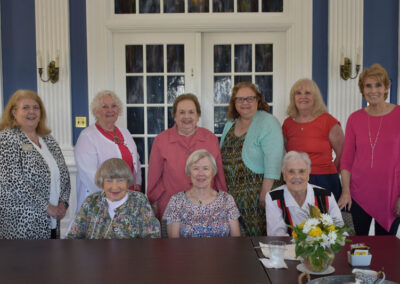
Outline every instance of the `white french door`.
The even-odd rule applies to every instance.
[[[241,81],[250,81],[256,84],[267,101],[271,105],[273,114],[282,120],[286,108],[283,90],[285,85],[285,38],[283,33],[143,33],[128,34],[118,33],[113,36],[114,50],[114,61],[115,91],[125,105],[123,115],[118,121],[118,125],[128,128],[137,145],[141,158],[144,186],[146,186],[147,169],[151,146],[157,134],[173,125],[172,105],[176,97],[183,93],[193,93],[198,96],[202,110],[202,116],[199,124],[219,135],[226,121],[226,113],[233,85]]]

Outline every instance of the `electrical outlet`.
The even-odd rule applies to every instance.
[[[75,117],[75,127],[78,128],[86,128],[87,126],[87,120],[85,116],[79,116]]]

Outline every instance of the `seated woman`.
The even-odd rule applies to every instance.
[[[282,164],[282,173],[286,184],[268,193],[266,197],[267,236],[282,236],[290,234],[292,230],[286,225],[297,225],[308,219],[309,205],[317,206],[322,213],[326,213],[330,215],[338,227],[344,225],[341,213],[333,195],[330,191],[310,184],[308,183],[311,166],[310,160],[307,154],[303,152],[290,151],[284,156]]]
[[[187,158],[185,172],[191,179],[192,187],[188,190],[184,192],[180,192],[172,196],[168,204],[163,217],[167,222],[167,230],[169,238],[190,237],[212,237],[219,236],[223,237],[232,236],[240,236],[240,232],[238,219],[240,215],[232,196],[226,192],[214,190],[211,186],[212,179],[217,173],[217,169],[216,162],[212,154],[203,148],[194,152]]]
[[[95,183],[99,187],[104,189],[87,197],[73,223],[67,239],[116,239],[139,238],[155,238],[160,237],[160,223],[154,215],[153,211],[146,197],[142,193],[127,190],[133,183],[133,177],[132,172],[128,165],[121,159],[115,157],[104,162],[96,172]]]

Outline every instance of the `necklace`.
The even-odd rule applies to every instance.
[[[371,148],[371,168],[373,168],[374,154],[374,150],[378,140],[382,124],[383,117],[381,117],[379,126],[374,142],[372,142],[371,130],[370,123],[370,118],[368,115],[368,128],[369,140]]]
[[[117,144],[121,144],[121,140],[119,136],[118,135],[118,129],[115,127],[113,131],[110,131],[106,130],[100,126],[96,124],[97,127],[103,134],[104,135],[110,139],[115,143]],[[124,142],[123,140],[122,142]]]

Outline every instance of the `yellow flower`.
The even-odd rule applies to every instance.
[[[298,239],[298,235],[297,234],[294,230],[292,233],[292,237],[297,240]]]
[[[336,228],[337,227],[333,224],[329,226],[326,228],[330,231],[337,231]]]
[[[315,228],[311,230],[310,229],[309,235],[312,237],[318,237],[322,235],[322,230],[318,227]]]
[[[303,228],[306,222],[304,220],[299,226],[300,229],[304,229]]]

